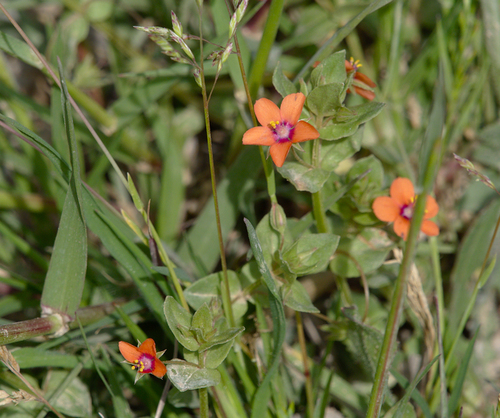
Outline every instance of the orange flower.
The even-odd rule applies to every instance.
[[[371,101],[375,98],[375,93],[370,90],[377,86],[369,77],[357,71],[362,66],[358,60],[354,61],[355,60],[351,57],[350,61],[345,60],[345,67],[347,72],[354,71],[354,79],[353,86],[356,93],[361,96]],[[347,91],[350,92],[350,90]]]
[[[390,190],[390,197],[385,196],[376,198],[373,203],[372,208],[376,217],[382,221],[387,222],[394,222],[394,232],[399,236],[406,240],[414,210],[414,205],[416,198],[412,182],[406,178],[396,178],[391,185]],[[438,205],[433,197],[427,195],[424,217],[421,227],[421,231],[429,236],[435,236],[439,234],[439,229],[437,225],[429,219],[437,215],[439,209]]]
[[[304,121],[299,120],[306,97],[301,93],[287,95],[283,100],[280,109],[271,101],[264,98],[257,100],[254,108],[257,119],[262,126],[251,128],[243,135],[243,144],[248,145],[259,145],[270,146],[270,154],[273,161],[278,167],[282,166],[293,143],[303,142],[309,140],[315,139],[319,137],[319,132],[310,124]]]
[[[137,369],[138,374],[146,374],[150,373],[159,378],[163,378],[167,370],[165,365],[158,359],[164,352],[164,351],[157,354],[154,340],[152,338],[148,338],[141,344],[137,347],[124,341],[119,341],[119,349],[125,360],[131,364],[133,370]]]

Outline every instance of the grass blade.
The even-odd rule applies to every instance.
[[[80,175],[80,166],[69,97],[62,71],[61,65],[59,62],[59,71],[61,80],[63,113],[66,136],[69,144],[72,173],[69,186],[65,200],[59,226],[49,267],[45,281],[41,300],[42,310],[47,313],[60,313],[68,318],[72,318],[81,301],[87,266],[87,235],[85,219],[82,203],[82,191]]]
[[[462,389],[465,379],[469,363],[472,355],[475,342],[479,331],[479,326],[475,333],[473,338],[468,345],[467,349],[464,355],[461,359],[460,365],[454,384],[455,382],[449,401],[448,408],[450,416],[454,413],[458,406],[461,393]]]

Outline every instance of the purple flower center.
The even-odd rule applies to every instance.
[[[408,220],[411,220],[413,215],[414,210],[414,206],[413,201],[412,203],[402,206],[400,211],[400,215],[404,218]]]
[[[294,131],[294,127],[289,124],[288,122],[284,121],[272,121],[269,126],[273,133],[274,134],[275,142],[282,143],[292,141]]]
[[[150,373],[153,371],[155,362],[155,358],[147,354],[143,353],[139,359],[134,361],[139,372],[144,373]]]

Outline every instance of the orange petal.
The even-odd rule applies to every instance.
[[[424,219],[429,219],[437,215],[438,211],[439,211],[439,207],[435,199],[431,196],[427,196],[426,202],[426,206],[424,215]]]
[[[380,220],[386,222],[391,222],[395,221],[400,214],[400,208],[392,197],[383,196],[381,197],[377,197],[372,204],[372,208],[376,217]]]
[[[262,126],[252,128],[245,132],[242,140],[244,145],[262,145],[269,146],[275,143],[274,135],[268,127]]]
[[[376,87],[376,83],[373,82],[369,77],[364,74],[357,72],[353,78],[363,83],[372,88]]]
[[[375,93],[371,91],[355,86],[354,85],[354,89],[357,94],[371,101],[375,98]]]
[[[422,223],[421,227],[421,231],[427,235],[430,236],[437,236],[439,233],[439,228],[436,223],[433,222],[429,220],[424,220]]]
[[[155,376],[159,378],[163,378],[167,371],[165,364],[163,364],[160,360],[156,359],[155,358],[155,363],[153,369],[153,370],[151,373]]]
[[[139,359],[142,354],[138,347],[123,341],[119,341],[119,348],[120,352],[125,359],[127,361],[131,363]]]
[[[310,124],[304,121],[299,121],[295,127],[293,134],[292,141],[293,143],[302,142],[309,140],[315,139],[319,137],[319,133],[317,129]]]
[[[299,120],[306,98],[303,93],[297,93],[288,95],[283,99],[280,110],[281,116],[281,120],[289,123],[290,125],[295,126]]]
[[[396,234],[401,237],[405,240],[407,239],[408,232],[410,227],[410,221],[402,217],[398,217],[395,221],[393,227]]]
[[[154,340],[151,338],[147,338],[139,347],[139,351],[142,353],[147,354],[151,356],[156,358],[156,348]]]
[[[345,68],[347,72],[353,71],[354,69],[354,68],[351,62],[347,60],[345,60]]]
[[[282,167],[289,151],[292,145],[292,142],[285,142],[281,143],[277,143],[273,144],[270,148],[270,154],[272,159],[274,163],[277,167]]]
[[[409,179],[400,177],[395,179],[391,185],[390,190],[390,195],[396,202],[399,206],[408,205],[411,203],[415,196],[414,188],[412,183]]]
[[[262,126],[266,126],[273,122],[277,122],[281,120],[280,110],[276,104],[269,100],[265,98],[260,98],[262,99],[257,100],[254,106],[254,110],[257,118],[259,122]]]

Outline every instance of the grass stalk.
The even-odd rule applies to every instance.
[[[227,272],[227,267],[223,237],[222,233],[216,183],[211,134],[210,122],[206,84],[204,70],[202,19],[202,10],[203,4],[201,1],[199,9],[199,22],[200,44],[200,74],[204,113],[207,141],[211,182],[215,213],[218,237],[223,275],[224,287],[223,285],[222,296],[224,311],[231,327],[235,326],[234,314],[232,308],[229,283]],[[200,402],[201,400],[201,389],[200,391]]]
[[[234,37],[234,43],[238,59],[239,65],[248,105],[254,127],[258,125],[254,109],[253,101],[241,54],[239,43],[236,34]],[[272,164],[268,163],[262,146],[259,146],[261,158],[267,183],[268,194],[272,203],[277,203],[275,180],[275,173]]]

